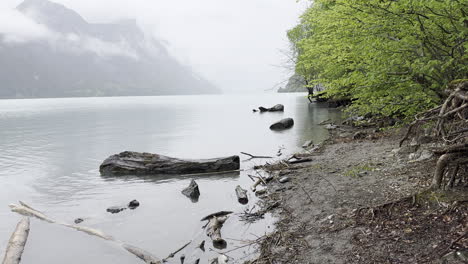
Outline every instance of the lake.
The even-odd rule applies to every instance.
[[[173,176],[163,177],[101,177],[98,169],[103,160],[109,156],[126,150],[148,152],[183,158],[208,158],[240,154],[242,160],[248,159],[239,152],[246,152],[256,155],[274,156],[274,161],[300,150],[303,143],[310,139],[317,143],[326,139],[329,133],[319,124],[322,120],[339,118],[339,111],[315,103],[309,104],[305,94],[262,94],[258,95],[223,95],[87,98],[0,100],[0,249],[2,253],[20,217],[9,210],[8,204],[24,201],[54,219],[71,223],[78,217],[85,219],[80,225],[98,229],[122,241],[144,249],[162,259],[192,239],[192,244],[182,251],[188,264],[201,256],[201,263],[206,263],[206,259],[216,255],[202,227],[201,218],[216,211],[229,210],[238,213],[252,207],[256,200],[255,195],[249,191],[249,205],[242,205],[237,202],[234,190],[237,185],[249,190],[252,183],[247,175],[252,167],[266,160],[253,160],[241,162],[242,172],[227,175],[219,174],[200,177]],[[68,228],[31,219],[31,228],[22,263],[48,264],[55,263],[144,263],[114,244]],[[228,244],[227,251],[243,244],[237,240],[254,239],[272,230],[274,219],[268,214],[264,220],[251,224],[240,222],[237,214],[233,214],[224,225],[222,233]],[[180,193],[193,177],[199,184],[201,195],[199,201],[194,203]],[[293,128],[280,132],[274,132],[269,129],[270,124],[285,117],[292,117],[296,121]],[[126,204],[136,198],[141,204],[136,210],[126,210],[118,214],[106,213],[107,207]],[[272,106],[278,103],[284,104],[286,111],[279,113],[253,113],[252,109],[261,106]],[[253,248],[246,247],[227,254],[234,257],[252,254]],[[206,254],[196,249],[202,239],[206,239]],[[179,263],[178,254],[171,262]],[[279,148],[283,154],[277,158]]]

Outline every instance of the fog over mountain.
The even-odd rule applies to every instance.
[[[198,75],[190,68],[181,64],[169,54],[161,41],[152,36],[145,35],[133,19],[110,24],[93,24],[86,21],[76,12],[62,5],[45,0],[26,0],[17,7],[18,11],[26,16],[24,23],[34,24],[34,31],[22,35],[20,30],[10,33],[4,29],[0,35],[0,98],[66,97],[81,96],[155,95],[215,93],[220,92],[212,84]],[[10,25],[18,27],[22,25]],[[31,29],[31,25],[25,28]]]

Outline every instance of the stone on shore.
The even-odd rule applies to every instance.
[[[133,175],[151,175],[174,174],[191,174],[219,172],[238,170],[240,167],[240,161],[239,156],[233,156],[220,158],[191,160],[192,159],[179,159],[156,154],[126,151],[119,154],[112,155],[103,162],[100,166],[100,171],[101,175],[106,176]]]
[[[294,125],[294,120],[291,118],[285,118],[271,125],[270,128],[272,130],[282,130],[290,128]]]

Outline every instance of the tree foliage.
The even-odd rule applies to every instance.
[[[288,32],[288,37],[292,44],[293,52],[296,56],[296,72],[304,77],[309,85],[321,83],[327,87],[326,96],[350,97],[354,100],[349,110],[361,114],[367,113],[384,116],[412,117],[415,113],[433,106],[441,101],[445,96],[444,89],[451,80],[467,78],[468,64],[466,51],[468,47],[468,0],[315,0],[302,16],[300,24]]]

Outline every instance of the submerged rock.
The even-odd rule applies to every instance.
[[[100,174],[106,176],[133,175],[147,175],[170,174],[192,174],[201,173],[218,172],[238,170],[240,167],[240,161],[239,156],[234,156],[210,159],[188,160],[174,158],[156,154],[126,151],[119,154],[113,155],[106,159],[100,166]]]
[[[267,108],[260,106],[262,107],[259,107],[260,112],[271,112],[284,111],[284,105],[280,104],[278,104],[272,107],[268,108]]]
[[[189,198],[193,200],[198,200],[200,193],[198,185],[195,181],[195,180],[192,179],[189,186],[186,188],[182,190],[182,194],[183,194]]]
[[[271,125],[270,128],[272,130],[282,130],[290,128],[294,125],[294,120],[291,118],[285,118]]]
[[[128,209],[125,207],[117,206],[113,206],[108,208],[107,207],[106,211],[113,214],[120,213],[122,211]]]

